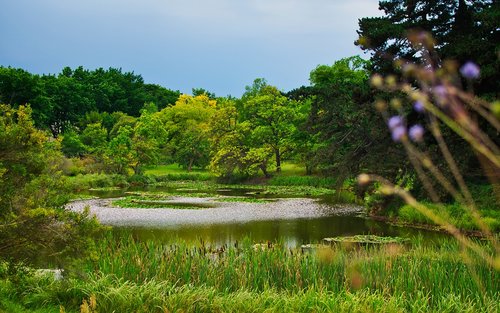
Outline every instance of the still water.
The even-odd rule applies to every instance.
[[[396,226],[383,222],[373,220],[367,217],[357,215],[336,215],[332,209],[332,213],[319,217],[247,221],[243,222],[228,222],[201,224],[188,224],[166,225],[161,227],[127,226],[114,227],[114,232],[121,235],[131,235],[137,240],[142,241],[151,240],[168,243],[179,239],[184,241],[197,243],[202,240],[206,243],[219,246],[226,244],[232,244],[249,236],[254,242],[280,241],[289,246],[299,246],[303,244],[319,242],[326,237],[355,235],[362,234],[372,234],[382,236],[396,236],[408,238],[420,237],[426,241],[432,241],[446,236],[445,234],[412,228]],[[244,196],[258,198],[263,198],[268,196],[260,194],[254,190],[236,189],[225,189],[214,192],[214,194],[228,196]],[[99,194],[94,191],[94,195],[102,197],[117,197],[123,195],[123,191],[113,191]],[[332,199],[319,198],[315,199],[325,205],[338,206]],[[171,192],[171,189],[161,188],[148,188],[147,191],[163,191]],[[185,193],[188,197],[192,190],[186,190]],[[280,196],[273,195],[274,199]]]
[[[162,242],[171,242],[177,239],[197,243],[202,240],[213,245],[220,246],[225,244],[229,245],[246,237],[250,237],[254,242],[281,241],[288,246],[295,247],[309,243],[316,243],[327,237],[356,235],[361,234],[372,234],[382,236],[397,236],[407,238],[420,237],[426,241],[433,241],[448,235],[435,232],[404,227],[392,226],[386,223],[359,217],[347,216],[325,216],[320,218],[262,221],[252,221],[244,223],[232,223],[201,225],[180,225],[173,227],[156,228],[134,227],[115,227],[113,231],[119,234],[130,234],[136,239],[140,241],[152,240]]]

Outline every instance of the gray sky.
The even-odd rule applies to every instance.
[[[35,73],[59,73],[64,66],[76,67],[81,65],[88,69],[115,67],[142,75],[146,83],[154,83],[189,94],[193,87],[204,88],[221,96],[229,95],[240,96],[244,91],[244,87],[251,84],[255,78],[264,77],[271,84],[285,91],[308,84],[309,72],[319,64],[331,64],[337,59],[363,53],[354,44],[358,18],[380,15],[377,0],[176,0],[1,0],[0,19],[0,65],[20,67]]]

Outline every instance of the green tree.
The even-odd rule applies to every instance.
[[[470,60],[477,62],[482,68],[481,78],[478,82],[477,92],[497,97],[500,85],[500,62],[497,54],[500,48],[498,20],[500,15],[500,2],[491,0],[478,0],[474,1],[460,0],[387,0],[379,2],[379,8],[384,12],[384,16],[363,18],[359,20],[359,39],[356,43],[364,50],[372,53],[372,62],[373,70],[382,74],[393,73],[393,59],[402,59],[412,62],[421,62],[421,53],[419,48],[414,46],[408,38],[421,36],[423,31],[431,33],[437,44],[434,65],[439,65],[441,61],[438,57],[449,60],[453,59],[462,64]],[[414,38],[417,42],[420,38]]]
[[[280,173],[283,156],[292,151],[294,147],[294,143],[292,139],[297,130],[297,125],[299,116],[300,102],[290,100],[279,91],[276,87],[267,85],[263,80],[258,79],[254,81],[253,87],[247,87],[247,91],[242,98],[242,111],[243,119],[249,122],[253,127],[251,135],[254,147],[262,148],[273,151],[275,159],[276,171]],[[260,159],[265,154],[259,152]]]
[[[132,147],[136,156],[137,162],[134,167],[135,174],[139,174],[143,171],[141,169],[143,165],[153,165],[158,163],[161,157],[161,150],[165,145],[167,133],[163,122],[160,115],[157,111],[156,105],[152,103],[147,103],[142,110],[142,113],[134,127]]]
[[[210,168],[213,172],[222,177],[229,178],[236,172],[243,173],[243,160],[246,154],[247,147],[245,145],[245,132],[242,131],[241,125],[238,121],[238,113],[234,101],[224,99],[218,103],[217,108],[209,122],[209,134],[211,150],[211,154]]]
[[[82,142],[80,136],[75,129],[71,128],[66,130],[63,134],[61,142],[61,149],[65,156],[72,157],[78,157],[82,156],[87,152],[87,148]]]
[[[0,103],[8,103],[15,107],[21,105],[30,104],[33,111],[32,115],[36,126],[43,129],[50,129],[54,137],[64,132],[67,127],[78,125],[82,127],[80,123],[88,112],[106,113],[122,112],[135,117],[139,116],[144,103],[153,102],[162,108],[172,105],[179,96],[179,92],[170,90],[157,85],[145,84],[142,77],[133,73],[111,68],[107,69],[99,68],[95,70],[88,70],[81,67],[74,69],[66,67],[57,76],[51,75],[33,75],[21,69],[0,67]],[[87,121],[86,124],[100,122],[110,131],[109,121],[105,121],[105,115],[101,120]]]
[[[112,126],[109,132],[109,138],[111,139],[117,136],[119,129],[124,126],[128,126],[133,129],[134,128],[136,123],[137,123],[137,118],[126,114],[122,112],[116,112],[112,114],[114,120],[116,121]]]
[[[205,95],[209,98],[213,100],[217,98],[215,94],[215,93],[210,92],[202,88],[192,88],[192,92],[193,96],[196,96]]]
[[[86,145],[88,151],[92,154],[98,157],[103,154],[106,147],[108,143],[107,140],[108,135],[106,129],[99,123],[95,123],[93,124],[89,124],[83,131],[80,137],[83,144]]]
[[[320,165],[327,170],[332,170],[341,176],[346,176],[359,172],[361,168],[375,169],[381,166],[379,159],[380,153],[384,154],[383,150],[391,149],[393,145],[386,140],[386,128],[383,121],[373,108],[374,96],[371,91],[368,81],[369,77],[368,62],[356,56],[338,60],[332,66],[320,65],[311,72],[310,79],[312,86],[309,92],[313,95],[311,99],[311,110],[308,123],[306,127],[320,144],[315,157],[320,159]],[[393,156],[400,156],[396,151]]]
[[[193,166],[206,167],[209,162],[209,152],[208,123],[215,111],[216,104],[216,100],[211,100],[205,95],[194,96],[185,95],[181,95],[175,105],[162,110],[160,113],[165,124],[165,128],[167,133],[167,145],[173,160],[190,171]]]
[[[126,125],[119,128],[119,129],[115,138],[111,139],[105,152],[104,157],[105,162],[110,170],[115,173],[123,174],[127,175],[130,168],[135,166],[137,162],[137,157],[132,147],[133,145],[132,137],[133,135],[133,130],[130,126]]]
[[[253,145],[252,135],[253,125],[248,121],[241,119],[241,113],[237,109],[236,103],[231,99],[220,98],[216,110],[209,123],[209,133],[211,152],[210,169],[220,177],[227,179],[231,179],[235,176],[242,177],[247,177],[255,174],[260,170],[266,177],[270,176],[268,171],[269,161],[274,152],[268,148]]]

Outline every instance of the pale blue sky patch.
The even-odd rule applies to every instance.
[[[59,73],[64,66],[76,67],[81,65],[91,69],[99,67],[117,67],[142,75],[147,83],[154,83],[189,94],[192,88],[204,88],[219,95],[241,95],[246,85],[250,85],[255,78],[264,77],[272,84],[285,91],[308,84],[309,72],[319,64],[331,64],[338,59],[362,53],[353,43],[356,39],[357,22],[359,18],[379,15],[377,0],[358,0],[354,1],[330,0],[216,0],[209,1],[190,0],[17,0],[3,2],[0,14],[0,65],[18,67],[37,73]]]

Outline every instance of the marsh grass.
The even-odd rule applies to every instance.
[[[114,238],[111,234],[98,243],[99,259],[80,268],[80,272],[74,272],[65,280],[57,282],[32,276],[24,277],[25,282],[14,286],[9,279],[1,281],[0,295],[10,294],[1,304],[6,307],[5,303],[19,303],[28,308],[57,307],[62,304],[68,312],[77,310],[82,301],[94,297],[99,312],[142,312],[185,311],[189,312],[210,311],[286,311],[291,312],[310,311],[361,312],[374,311],[395,312],[408,311],[457,312],[494,312],[500,310],[500,274],[479,260],[475,264],[475,275],[479,275],[481,286],[471,277],[470,269],[461,257],[461,246],[454,240],[443,240],[434,244],[414,243],[410,246],[390,245],[352,249],[339,247],[321,249],[314,253],[301,253],[300,249],[289,249],[277,242],[266,249],[255,249],[249,238],[230,247],[210,247],[203,244],[191,245],[177,241],[172,244],[159,244],[151,241],[137,242],[131,237]]]
[[[500,281],[500,274],[479,263],[476,270],[485,286],[477,286],[471,278],[469,271],[460,255],[460,245],[451,240],[444,240],[437,244],[417,245],[408,249],[401,246],[393,246],[383,248],[371,247],[356,250],[330,249],[322,251],[316,255],[303,255],[299,249],[288,249],[277,243],[270,249],[256,251],[250,241],[246,240],[235,247],[214,248],[203,245],[193,246],[183,243],[179,243],[168,246],[155,244],[154,242],[135,242],[132,238],[102,242],[100,249],[105,251],[98,262],[88,267],[87,272],[99,267],[101,274],[114,274],[128,281],[140,282],[152,280],[167,281],[177,285],[210,286],[220,291],[236,291],[240,289],[262,291],[270,288],[291,292],[299,292],[305,289],[339,292],[345,289],[351,290],[365,288],[375,291],[380,290],[396,294],[403,293],[411,294],[425,289],[437,298],[447,292],[465,296],[497,295]],[[353,286],[353,278],[360,279],[360,285]]]

